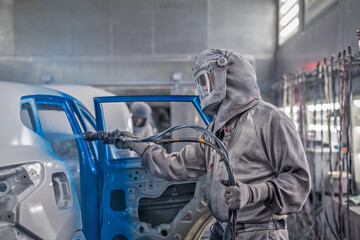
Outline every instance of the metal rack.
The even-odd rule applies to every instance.
[[[360,84],[355,80],[360,80],[360,51],[352,55],[351,46],[346,50],[342,50],[338,55],[318,62],[316,67],[310,71],[303,70],[283,75],[281,79],[271,87],[279,93],[280,107],[294,122],[306,151],[311,171],[313,184],[311,198],[311,207],[312,211],[309,215],[310,226],[307,234],[320,235],[324,238],[325,220],[330,227],[329,220],[336,224],[334,229],[330,228],[332,235],[337,239],[344,239],[346,231],[350,236],[350,226],[349,219],[345,219],[345,215],[349,216],[349,200],[346,206],[347,215],[343,203],[343,194],[346,194],[346,200],[352,194],[359,194],[360,184],[360,171],[354,169],[360,169],[360,144],[351,144],[360,142]],[[331,194],[333,212],[329,214],[323,210],[325,195]],[[360,28],[356,32],[360,50]],[[333,203],[336,196],[338,203]],[[317,214],[320,210],[321,214]]]

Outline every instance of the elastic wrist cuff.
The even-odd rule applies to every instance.
[[[145,143],[135,143],[137,144],[131,143],[133,144],[129,146],[131,150],[135,151],[139,156],[142,156],[146,149],[148,148],[149,144]]]
[[[147,144],[147,145],[140,156],[142,157],[140,158],[142,158],[146,150],[149,148],[150,144]]]
[[[269,188],[268,186],[265,182],[263,183],[253,185],[249,185],[250,189],[252,193],[251,203],[262,202],[266,201],[268,199],[269,195]]]

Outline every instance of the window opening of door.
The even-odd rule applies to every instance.
[[[159,102],[155,101],[149,102],[133,101],[135,102],[126,102],[126,104],[130,110],[133,129],[132,133],[136,136],[141,138],[150,136],[163,131],[172,126],[184,124],[193,124],[203,126],[206,126],[195,108],[192,102]],[[108,146],[117,153],[115,156],[109,156],[109,161],[120,160],[138,160],[138,157],[136,153],[127,149],[115,149],[113,145]],[[123,104],[123,102],[114,102],[116,103],[102,103],[103,111],[105,118],[105,131],[112,131],[114,128],[123,131],[127,130],[127,125],[119,121],[116,126],[112,125],[109,130],[106,117],[111,115],[108,108],[104,106],[111,104],[113,107],[117,104]],[[182,129],[184,130],[171,132],[163,136],[163,139],[187,137],[199,137],[199,133],[190,129]],[[178,151],[189,143],[178,143],[174,144],[164,145],[164,146],[168,152]]]
[[[78,113],[79,112],[75,110],[75,106],[71,105],[71,109],[80,127],[82,133],[86,132],[87,131],[96,131],[92,124],[90,123],[88,119],[89,117],[87,112],[81,106],[80,109],[81,113]],[[96,158],[97,160],[97,152],[95,144],[95,142],[93,142],[85,141],[85,145],[86,144],[90,154],[92,162],[93,162],[94,165]],[[83,115],[81,116],[79,116],[79,114]]]
[[[80,159],[78,138],[79,139],[83,137],[80,135],[76,135],[74,132],[64,109],[61,105],[38,103],[37,105],[38,113],[44,138],[49,142],[52,149],[55,154],[66,162],[71,171],[77,192],[78,198],[80,201],[80,174],[79,159]]]
[[[33,111],[30,103],[26,102],[21,105],[20,117],[23,124],[30,129],[35,132],[36,132],[36,125]]]

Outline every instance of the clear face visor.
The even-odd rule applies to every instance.
[[[205,97],[213,91],[214,81],[212,74],[208,72],[203,72],[197,77],[195,81],[196,81],[199,93],[200,100]]]
[[[133,126],[138,127],[144,127],[146,123],[146,120],[148,119],[137,117],[132,116]]]

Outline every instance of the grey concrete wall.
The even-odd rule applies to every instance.
[[[245,55],[250,55],[254,56],[256,61],[255,66],[257,71],[258,81],[260,88],[263,92],[267,92],[272,82],[274,74],[274,56],[276,44],[276,8],[275,1],[243,0],[229,0],[225,1],[221,0],[212,0],[209,5],[209,27],[208,46],[211,48],[226,48],[234,50]]]
[[[275,27],[275,1],[248,0],[128,0],[25,0],[0,0],[0,80],[35,83],[50,81],[57,83],[71,83],[107,86],[119,86],[137,84],[172,85],[171,76],[174,71],[182,73],[184,81],[192,81],[192,65],[194,56],[202,50],[213,47],[233,49],[243,54],[255,57],[259,84],[264,92],[268,90],[274,75]]]
[[[0,0],[0,56],[5,55],[13,55],[14,53],[14,44],[13,23],[13,0]]]
[[[277,68],[276,73],[277,78],[280,78],[284,74],[294,72],[302,69],[304,63],[322,60],[325,56],[329,59],[333,53],[337,56],[338,52],[351,46],[354,52],[358,51],[358,45],[356,39],[356,31],[360,26],[360,0],[338,0],[338,2],[333,5],[317,18],[308,25],[304,27],[304,31],[296,35],[277,50],[276,59]]]

